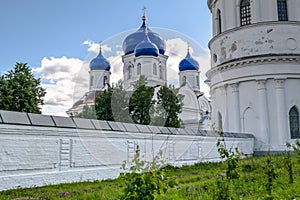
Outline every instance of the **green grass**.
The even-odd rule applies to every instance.
[[[169,166],[164,167],[166,182],[169,186],[167,192],[159,196],[158,199],[166,200],[183,199],[181,200],[210,199],[216,199],[217,193],[219,189],[216,182],[227,183],[230,197],[233,199],[266,199],[267,193],[265,185],[267,184],[266,165],[266,156],[260,156],[241,160],[239,170],[240,178],[236,180],[226,182],[226,174],[225,176],[226,166],[224,163],[199,163],[192,166],[185,166],[180,168]],[[125,186],[123,179],[119,178],[114,180],[74,183],[32,188],[10,190],[0,192],[0,200],[5,199],[32,200],[37,199],[41,200],[52,199],[95,199],[108,200],[119,199]],[[274,182],[272,190],[272,195],[274,199],[300,199],[300,162],[296,155],[292,155],[294,178],[294,183],[290,185],[288,173],[284,166],[284,155],[273,155],[272,158],[277,176]]]

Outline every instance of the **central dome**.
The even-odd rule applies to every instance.
[[[126,56],[127,55],[133,53],[137,45],[143,41],[145,36],[146,29],[147,29],[148,33],[149,40],[154,43],[157,47],[159,51],[159,54],[164,54],[165,52],[166,46],[165,42],[162,37],[158,34],[154,32],[153,32],[148,28],[146,26],[145,20],[146,20],[144,15],[143,18],[143,22],[141,27],[135,32],[131,34],[126,37],[123,43],[123,50]]]
[[[159,53],[159,51],[156,45],[150,41],[148,35],[146,34],[145,33],[144,40],[137,45],[134,51],[135,55],[135,57],[144,56],[153,56],[157,57]]]

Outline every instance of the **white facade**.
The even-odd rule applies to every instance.
[[[89,81],[89,91],[103,91],[106,87],[106,85],[110,83],[110,76],[111,72],[106,70],[90,70],[89,73],[90,76]]]
[[[131,54],[122,56],[123,62],[123,80],[124,88],[127,90],[133,90],[133,86],[136,81],[139,80],[140,76],[143,75],[147,78],[147,85],[153,87],[159,85],[165,85],[167,82],[167,62],[168,56],[166,55],[159,54],[157,57],[153,56],[143,56],[135,57],[134,53]]]
[[[193,91],[199,95],[200,93],[200,71],[190,70],[187,70],[179,72],[179,85],[181,86],[187,83],[189,83],[189,84]]]
[[[285,143],[299,137],[299,133],[292,137],[290,125],[295,126],[295,121],[291,122],[290,112],[293,107],[299,110],[300,106],[300,97],[299,93],[300,77],[300,0],[289,0],[285,1],[287,7],[286,12],[287,16],[286,21],[279,21],[280,15],[277,8],[277,0],[253,0],[249,1],[250,15],[250,22],[245,24],[241,24],[242,17],[240,4],[248,1],[232,0],[226,0],[226,5],[224,0],[209,0],[208,4],[213,16],[213,37],[209,43],[209,47],[211,52],[211,69],[206,73],[211,82],[212,114],[212,119],[217,126],[225,131],[244,132],[252,133],[256,136],[255,151],[279,151],[285,149]],[[298,130],[299,128],[299,118],[298,120]]]

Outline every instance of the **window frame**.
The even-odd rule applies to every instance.
[[[285,0],[277,0],[277,7],[278,21],[288,21],[288,12],[287,1]]]
[[[300,138],[300,122],[299,111],[296,106],[293,106],[289,111],[289,121],[290,131],[290,135],[291,139],[295,139]]]
[[[141,63],[138,63],[137,66],[137,75],[141,75]]]
[[[222,32],[222,21],[221,12],[219,8],[217,11],[217,19],[216,17],[217,21],[217,34],[221,34]]]
[[[240,5],[240,24],[241,26],[245,26],[251,24],[251,4],[250,0],[241,0]]]
[[[156,75],[157,75],[157,67],[156,63],[153,63],[153,74]]]

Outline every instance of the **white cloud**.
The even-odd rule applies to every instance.
[[[100,44],[90,40],[86,40],[81,44],[88,45],[88,51],[91,52],[98,53],[100,49]],[[111,52],[111,48],[105,44],[104,46],[102,43],[101,48],[101,49],[103,53],[106,52]]]
[[[42,114],[48,114],[61,115],[66,116],[65,111],[72,106],[73,102],[74,90],[75,83],[73,79],[78,71],[83,67],[83,63],[80,59],[76,58],[68,58],[64,56],[60,58],[56,58],[52,57],[49,59],[44,57],[41,62],[41,66],[32,70],[39,74],[42,80],[42,87],[46,88],[45,103],[42,107]]]

